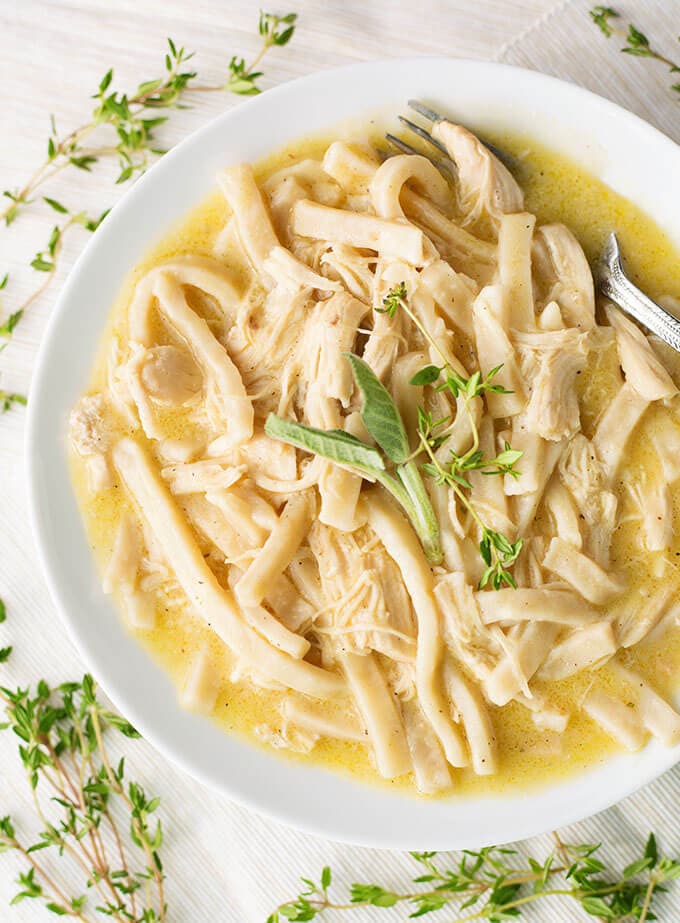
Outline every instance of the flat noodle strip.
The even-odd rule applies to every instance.
[[[503,290],[498,286],[488,286],[481,291],[472,305],[474,331],[480,368],[484,376],[501,366],[494,381],[512,393],[508,394],[486,393],[486,403],[492,416],[496,418],[510,416],[521,412],[525,405],[524,387],[515,351],[502,321],[503,308]]]
[[[432,250],[421,230],[409,224],[329,207],[306,200],[296,203],[291,214],[294,232],[300,236],[349,244],[355,247],[375,250],[383,256],[403,259],[415,266],[422,266],[429,261]]]
[[[436,605],[433,596],[432,575],[419,542],[405,518],[384,496],[373,489],[366,498],[369,524],[399,568],[413,604],[418,624],[418,639],[416,659],[416,685],[421,706],[441,742],[448,761],[454,766],[466,766],[468,759],[462,740],[452,721],[447,716],[447,708],[442,688],[441,671],[443,648]]]
[[[171,275],[161,273],[154,285],[154,291],[158,298],[161,309],[168,320],[187,341],[204,372],[209,386],[213,386],[221,417],[223,418],[229,445],[236,445],[249,439],[253,433],[253,407],[244,387],[240,373],[225,349],[213,335],[205,320],[191,310],[181,289]]]
[[[478,687],[466,681],[462,674],[449,660],[444,667],[444,682],[452,702],[461,717],[471,754],[472,768],[476,775],[491,775],[497,771],[496,738],[490,716]]]
[[[447,182],[431,161],[420,155],[396,155],[385,160],[375,172],[370,185],[370,194],[376,214],[386,219],[407,218],[399,198],[407,182],[415,182],[427,199],[440,208],[446,208],[450,198],[450,192]]]
[[[402,702],[402,714],[411,757],[416,785],[419,791],[425,794],[435,794],[451,787],[451,773],[438,739],[416,700]]]
[[[235,217],[239,236],[244,249],[254,268],[260,273],[265,272],[265,262],[273,250],[280,246],[260,191],[255,181],[252,169],[249,164],[237,164],[222,171],[218,176],[220,187]]]
[[[542,565],[573,586],[584,598],[597,605],[601,605],[609,601],[624,589],[621,579],[609,574],[594,561],[582,553],[576,548],[560,537],[554,537],[551,541]]]
[[[507,293],[510,306],[510,325],[516,330],[523,331],[535,329],[535,320],[531,266],[531,245],[534,226],[536,221],[535,216],[525,212],[502,215],[499,220],[498,265],[501,284]]]
[[[385,778],[393,778],[411,771],[411,760],[401,718],[394,696],[390,690],[373,654],[363,655],[343,653],[338,658],[363,720],[374,755],[379,773]]]
[[[553,647],[537,675],[539,679],[550,680],[558,680],[566,678],[584,669],[588,669],[600,665],[614,655],[618,646],[610,622],[599,622],[572,632],[563,640]]]
[[[315,735],[353,742],[367,743],[367,732],[362,727],[355,715],[345,714],[330,714],[326,705],[310,700],[288,697],[281,703],[281,712],[284,719],[305,730]]]
[[[593,689],[583,703],[583,709],[589,717],[628,751],[634,752],[640,749],[646,741],[647,735],[636,710],[630,708],[620,700]]]
[[[203,645],[191,660],[183,688],[180,693],[179,700],[182,707],[197,713],[208,715],[214,711],[217,701],[222,678],[211,657],[208,647]]]
[[[220,308],[231,321],[235,320],[240,302],[240,298],[229,273],[221,264],[214,260],[204,257],[191,256],[183,257],[179,256],[151,270],[138,284],[128,311],[128,326],[130,339],[145,346],[153,345],[152,303],[153,291],[160,274],[171,275],[179,286],[190,286],[208,294],[217,302]]]
[[[638,393],[630,383],[626,382],[608,406],[598,423],[592,442],[598,456],[605,465],[609,479],[613,480],[620,464],[627,442],[648,406],[650,402]]]
[[[526,621],[549,622],[570,626],[584,626],[600,618],[599,614],[593,609],[585,605],[582,598],[571,591],[560,588],[539,587],[535,588],[502,589],[493,592],[485,591],[476,593],[476,599],[484,623],[505,622],[513,623]]]
[[[187,523],[160,478],[147,452],[135,441],[124,437],[113,448],[113,460],[126,486],[151,529],[178,581],[195,611],[222,639],[238,659],[257,674],[263,674],[286,687],[317,698],[332,698],[346,694],[346,687],[342,677],[301,660],[296,660],[276,649],[245,624],[230,592],[221,587],[203,557]]]
[[[637,701],[637,708],[642,722],[648,731],[668,747],[677,746],[680,742],[680,714],[653,689],[640,675],[618,663],[614,663],[613,667],[615,671],[632,689]]]
[[[275,647],[297,659],[303,659],[309,651],[311,646],[309,641],[284,625],[277,615],[271,613],[261,606],[242,606],[241,609],[246,622]],[[233,591],[242,574],[239,568],[232,566],[229,576],[229,584]]]
[[[244,573],[235,588],[237,599],[242,606],[258,606],[267,594],[270,584],[286,569],[309,530],[314,513],[314,501],[309,492],[291,495],[277,524],[256,557]]]

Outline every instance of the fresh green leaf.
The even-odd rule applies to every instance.
[[[582,908],[587,914],[605,919],[615,919],[616,913],[606,903],[601,897],[586,896],[582,899],[581,904]]]
[[[424,386],[433,384],[439,377],[443,369],[433,365],[428,365],[415,374],[410,380],[410,384],[416,386]]]
[[[597,5],[590,12],[590,16],[594,22],[607,38],[612,35],[612,30],[608,20],[618,17],[618,13],[613,8],[601,5]]]
[[[9,338],[20,321],[23,315],[23,309],[20,309],[9,315],[8,317],[0,327],[0,337]]]
[[[60,203],[54,199],[46,196],[44,196],[43,199],[49,206],[57,212],[63,214],[68,214],[68,209]]]
[[[386,908],[394,906],[400,899],[398,895],[377,885],[371,884],[352,884],[350,890],[350,899],[352,903],[363,903],[378,907]]]
[[[265,423],[265,432],[271,437],[341,464],[356,468],[374,477],[385,468],[380,452],[350,434],[340,430],[324,431],[270,414]]]
[[[37,271],[46,272],[50,272],[54,270],[55,266],[54,262],[45,259],[41,253],[38,253],[31,262],[30,266]]]
[[[109,69],[100,82],[99,87],[99,93],[102,94],[106,91],[111,83],[113,76],[113,69]]]
[[[390,460],[398,464],[404,464],[411,454],[407,434],[402,420],[393,398],[365,361],[354,354],[344,354],[351,365],[354,377],[362,397],[361,418],[369,433],[382,449]]]

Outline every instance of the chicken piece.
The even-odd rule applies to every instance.
[[[559,463],[560,478],[574,500],[586,530],[583,543],[573,542],[576,547],[583,545],[585,552],[604,568],[609,567],[609,550],[612,534],[615,526],[618,501],[616,495],[608,489],[608,475],[595,447],[584,435],[578,433],[571,441]],[[560,532],[563,538],[570,538]]]
[[[462,127],[446,120],[435,122],[431,135],[444,145],[456,165],[459,202],[465,225],[476,223],[485,214],[497,219],[505,213],[522,211],[524,194],[506,167],[473,134]]]
[[[555,441],[571,438],[580,428],[580,417],[578,400],[574,385],[577,374],[582,370],[585,364],[585,353],[578,347],[571,351],[564,348],[550,349],[538,354],[538,374],[533,378],[530,398],[525,415],[525,424],[528,431],[537,434],[546,440]]]
[[[84,396],[72,410],[69,417],[69,436],[72,447],[85,461],[88,483],[91,490],[96,493],[108,489],[113,482],[108,460],[108,453],[111,443],[111,432],[105,421],[107,398],[102,394]]]
[[[200,368],[189,353],[174,346],[158,346],[147,350],[139,371],[141,382],[151,398],[160,403],[174,405],[184,405],[195,399],[202,390],[203,380]]]
[[[87,456],[105,453],[110,448],[111,438],[104,421],[106,406],[106,397],[102,394],[94,394],[83,397],[75,406],[71,412],[69,419],[69,435],[74,449],[82,456]]]
[[[620,361],[627,381],[641,397],[648,401],[653,401],[668,398],[679,392],[669,374],[656,355],[643,332],[617,308],[608,304],[605,309],[608,321],[616,332],[616,342]]]
[[[565,325],[585,331],[595,326],[595,305],[593,277],[586,257],[577,239],[567,227],[561,224],[548,224],[538,228],[534,237],[532,253],[535,271],[545,291],[544,298],[546,303],[554,302],[558,303]]]

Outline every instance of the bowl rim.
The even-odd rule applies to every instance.
[[[397,74],[399,70],[467,71],[470,79],[486,74],[537,93],[557,96],[599,113],[644,139],[658,155],[680,164],[680,147],[638,116],[585,89],[550,76],[501,63],[442,57],[421,56],[356,63],[297,78],[232,107],[181,141],[126,192],[80,254],[62,288],[42,338],[30,391],[25,445],[31,525],[43,574],[63,623],[86,664],[117,708],[131,720],[157,751],[188,774],[248,808],[312,834],[360,845],[410,849],[471,848],[527,838],[580,820],[613,805],[680,761],[680,747],[667,750],[652,742],[639,754],[609,757],[606,764],[544,787],[497,797],[449,799],[433,802],[406,798],[315,768],[279,759],[218,730],[229,745],[213,743],[213,723],[197,716],[181,717],[165,700],[174,688],[130,634],[124,633],[143,655],[144,663],[121,639],[121,620],[111,602],[98,600],[99,590],[87,586],[96,570],[91,554],[82,579],[69,561],[53,504],[68,502],[50,487],[50,467],[60,467],[58,488],[64,488],[63,469],[65,446],[55,427],[54,406],[66,355],[57,355],[63,328],[74,321],[79,289],[92,288],[91,269],[102,261],[103,249],[121,233],[156,187],[162,187],[202,143],[254,118],[257,113],[273,113],[300,97],[311,101],[325,89]],[[117,626],[98,624],[106,642],[86,622],[82,611],[92,606],[114,610]],[[126,672],[104,656],[102,644],[112,641],[122,644],[131,666]],[[324,814],[306,796],[312,784],[319,794],[339,798]],[[469,819],[459,827],[446,826],[469,814],[466,805],[475,804],[483,819],[473,827]],[[598,777],[592,792],[579,801],[583,778]],[[226,776],[215,762],[217,755],[233,761]],[[154,676],[148,688],[136,676],[140,669]],[[95,351],[79,361],[89,373]],[[109,309],[100,322],[96,341],[100,343]],[[397,815],[411,822],[410,831],[393,820]],[[107,302],[110,307],[131,263]],[[83,537],[73,532],[66,536],[80,543],[82,557]],[[172,723],[176,724],[182,741],[173,739]],[[147,247],[160,236],[158,231],[146,242]],[[211,756],[203,751],[209,739]],[[328,129],[338,120],[327,118]]]

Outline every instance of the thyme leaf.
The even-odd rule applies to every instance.
[[[436,852],[410,853],[418,866],[407,890],[402,891],[376,883],[354,883],[349,886],[347,896],[337,900],[329,896],[330,870],[324,868],[326,887],[303,878],[304,889],[294,898],[280,905],[267,919],[267,923],[314,920],[331,910],[338,914],[363,907],[390,908],[403,903],[409,906],[409,920],[447,908],[457,916],[450,923],[485,920],[491,923],[520,919],[525,906],[557,897],[576,902],[584,913],[584,920],[594,917],[610,921],[648,923],[657,919],[652,910],[655,895],[664,890],[664,883],[680,878],[680,862],[657,855],[655,837],[651,834],[640,859],[630,864],[620,874],[606,865],[599,844],[566,844],[555,834],[555,848],[542,860],[530,856],[523,862],[514,849],[487,847],[478,851],[466,850],[454,857],[445,854],[440,860]]]
[[[89,923],[95,915],[107,916],[120,923],[165,923],[167,910],[160,850],[164,841],[161,823],[155,818],[160,799],[147,796],[140,783],[126,779],[124,758],[113,766],[104,737],[115,730],[127,739],[139,736],[127,721],[108,709],[97,697],[95,683],[88,674],[78,682],[64,683],[53,688],[41,679],[34,688],[0,688],[6,720],[2,728],[11,730],[19,739],[19,754],[32,795],[39,827],[30,839],[20,839],[11,816],[0,817],[0,852],[14,852],[24,859],[28,868],[17,876],[18,889],[9,904],[16,905],[28,900],[41,902],[48,912]],[[60,881],[52,867],[56,858],[70,863],[82,876],[82,892],[72,895]],[[0,649],[0,664],[10,658],[11,648]],[[127,815],[128,835],[120,825],[120,811]]]
[[[607,39],[615,35],[625,42],[621,52],[632,56],[650,58],[665,65],[671,73],[680,73],[680,64],[655,49],[646,34],[641,31],[632,23],[628,23],[627,30],[619,27],[616,22],[620,18],[619,14],[613,7],[598,5],[590,9],[589,16]],[[680,83],[671,84],[670,89],[675,93],[680,93]]]
[[[491,529],[485,524],[466,491],[472,490],[473,486],[467,475],[471,472],[478,471],[487,476],[497,475],[518,478],[520,473],[515,466],[523,454],[505,441],[503,450],[493,458],[485,458],[479,447],[479,434],[476,420],[470,409],[470,402],[488,393],[504,394],[511,393],[495,380],[502,366],[493,367],[485,377],[479,370],[466,378],[449,364],[442,349],[408,305],[406,284],[402,282],[386,294],[379,311],[393,317],[398,310],[404,310],[425,339],[443,360],[443,366],[427,365],[411,378],[410,383],[416,386],[432,386],[438,391],[448,391],[455,400],[462,398],[472,437],[471,447],[461,455],[450,449],[445,463],[439,458],[438,451],[445,443],[454,418],[450,415],[435,421],[431,412],[424,407],[418,407],[418,432],[421,450],[428,458],[422,465],[422,471],[438,485],[451,489],[477,525],[480,535],[479,548],[485,567],[479,585],[480,590],[488,585],[497,590],[504,586],[516,588],[516,583],[509,569],[516,561],[523,547],[523,539],[511,542],[503,535]]]
[[[70,167],[89,173],[100,160],[115,159],[119,165],[115,184],[125,183],[140,176],[156,157],[165,153],[155,145],[155,130],[169,119],[167,114],[157,114],[156,110],[171,110],[184,107],[185,92],[224,91],[245,95],[261,92],[257,82],[264,74],[257,66],[270,48],[286,46],[293,36],[297,19],[295,12],[282,16],[260,12],[257,31],[263,41],[254,62],[247,66],[243,58],[233,56],[229,62],[227,79],[217,84],[200,86],[195,84],[196,72],[186,67],[194,55],[168,37],[162,76],[141,82],[131,93],[114,89],[114,68],[109,68],[100,80],[93,96],[94,106],[89,121],[64,134],[58,134],[55,117],[50,115],[50,130],[46,144],[46,157],[21,188],[3,190],[7,205],[0,212],[0,219],[9,227],[29,204],[38,201],[35,194],[57,174]],[[58,265],[58,257],[65,233],[76,224],[93,233],[108,214],[108,209],[96,218],[73,211],[61,202],[44,194],[41,199],[52,211],[67,218],[63,224],[54,228],[46,247],[36,253],[30,262],[31,269],[43,274],[43,280],[23,304],[17,306],[0,325],[0,337],[8,340],[30,306],[43,294],[54,279]],[[13,403],[21,403],[17,395],[4,395],[0,400],[0,408],[6,410]],[[8,275],[0,279],[0,290],[6,286]],[[92,137],[102,138],[102,143],[92,144]]]

